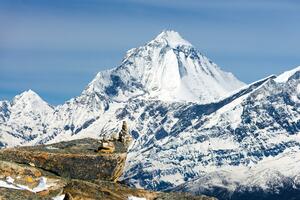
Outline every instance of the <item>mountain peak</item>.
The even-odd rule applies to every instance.
[[[20,94],[33,95],[39,95],[37,93],[30,89],[28,90],[27,90]]]
[[[37,93],[30,89],[28,90],[27,90],[16,96],[15,98],[20,99],[29,99],[36,98],[34,99],[39,98],[41,97],[37,94]]]
[[[192,46],[192,44],[183,38],[178,32],[171,30],[164,30],[158,35],[157,35],[155,39],[150,42],[150,43],[153,42],[164,43],[168,45],[172,48],[177,48],[175,47],[183,45],[188,46]]]
[[[30,89],[26,91],[25,91],[18,95],[13,99],[12,104],[16,105],[19,104],[23,104],[40,105],[48,105],[37,93]]]
[[[114,69],[99,73],[86,89],[84,93],[96,92],[104,96],[108,99],[120,102],[133,98],[140,98],[150,100],[158,100],[172,102],[187,102],[208,103],[215,101],[233,91],[245,85],[237,79],[230,73],[222,71],[218,66],[196,50],[190,43],[185,40],[176,31],[166,30],[159,34],[155,39],[143,46],[129,50],[126,55],[121,65]]]
[[[31,90],[27,90],[16,96],[14,98],[11,103],[11,112],[18,111],[18,116],[24,115],[24,119],[28,117],[29,116],[35,115],[46,116],[53,111],[53,108],[46,102],[35,92]]]
[[[287,82],[291,76],[293,76],[296,72],[300,71],[300,66],[297,67],[293,69],[288,71],[286,71],[278,76],[275,80],[276,82],[281,83]]]

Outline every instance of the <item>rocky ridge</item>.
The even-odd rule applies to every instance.
[[[194,196],[183,193],[161,193],[131,188],[117,181],[123,172],[125,163],[128,145],[130,144],[130,137],[126,131],[126,123],[123,123],[123,127],[118,138],[112,138],[108,141],[88,138],[57,143],[49,145],[28,146],[24,147],[10,148],[0,150],[0,199],[53,199],[76,200],[96,199],[117,200],[125,200],[133,198],[139,198],[144,200],[161,199],[185,199],[206,200],[215,199],[204,196]],[[108,152],[103,147],[103,143],[112,143],[113,150]]]

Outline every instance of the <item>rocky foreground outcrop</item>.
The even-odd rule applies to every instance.
[[[185,199],[206,200],[214,199],[204,196],[193,196],[181,193],[163,193],[131,188],[118,182],[118,179],[122,174],[127,154],[127,149],[131,139],[123,132],[126,128],[124,124],[121,134],[116,138],[109,140],[98,140],[89,138],[46,145],[10,148],[0,150],[0,199],[12,199],[16,200],[20,199],[44,199],[69,200],[102,199],[109,200],[136,199],[147,200],[158,199],[165,200],[170,199],[174,200],[179,199]]]
[[[106,153],[98,152],[98,146],[100,146],[99,142],[94,139],[86,138],[88,139],[76,140],[67,142],[63,142],[50,145],[43,145],[28,147],[9,148],[7,149],[1,150],[0,159],[1,160],[25,164],[46,170],[64,178],[88,180],[99,180],[116,181],[122,173],[126,158],[126,152],[123,151],[122,143],[117,141],[114,143],[116,147],[115,152],[111,153]]]

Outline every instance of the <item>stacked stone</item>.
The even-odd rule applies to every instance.
[[[128,148],[132,141],[132,138],[130,134],[129,135],[128,127],[126,121],[123,121],[122,128],[119,134],[119,141],[123,143],[126,147],[127,148]]]

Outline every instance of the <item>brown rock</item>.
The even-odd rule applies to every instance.
[[[104,200],[102,199],[109,200],[127,200],[129,196],[133,196],[147,199],[148,200],[217,200],[213,198],[202,195],[198,196],[194,196],[186,193],[168,193],[148,191],[140,189],[129,188],[129,187],[116,183],[109,182],[105,181],[97,181],[93,183],[84,181],[77,180],[73,180],[65,187],[63,192],[71,194],[74,200]]]
[[[36,187],[41,176],[47,177],[47,183],[53,185],[45,191],[37,193],[33,193],[29,191],[16,190],[4,188],[0,188],[0,200],[19,200],[24,199],[49,200],[61,194],[65,194],[64,200],[103,200],[127,200],[129,196],[142,197],[148,200],[180,200],[184,199],[199,200],[211,200],[215,199],[204,196],[193,196],[189,194],[181,193],[163,193],[131,188],[116,182],[122,174],[125,163],[128,140],[128,131],[126,123],[123,126],[122,141],[116,140],[110,141],[106,145],[102,140],[102,149],[108,149],[114,145],[114,152],[98,152],[99,144],[98,140],[86,138],[87,139],[76,140],[48,145],[42,145],[31,147],[20,147],[0,150],[0,179],[4,181],[7,176],[14,178],[16,183],[28,186],[31,188]],[[123,134],[127,131],[127,135]]]
[[[74,200],[74,199],[70,193],[67,192],[66,191],[65,196],[63,200]]]
[[[28,191],[20,190],[16,190],[4,188],[0,188],[0,200],[34,200],[51,200],[51,197],[41,197],[38,195],[34,193]]]
[[[3,179],[8,176],[15,176],[12,178],[21,177],[25,177],[38,178],[42,175],[41,174],[40,170],[37,169],[32,167],[18,165],[14,163],[2,161],[0,161],[0,179]]]
[[[12,148],[0,150],[0,160],[4,160],[24,164],[28,164],[33,163],[35,167],[37,167],[51,172],[63,177],[67,178],[89,180],[97,180],[95,179],[103,180],[116,181],[122,173],[124,167],[127,154],[124,145],[117,141],[114,144],[115,148],[114,153],[96,153],[99,144],[97,140],[93,139],[83,139],[81,140],[76,140],[67,142],[63,142],[51,145],[42,145],[30,147],[24,147]]]
[[[14,184],[24,185],[32,189],[37,186],[39,182],[40,176],[43,176],[47,178],[47,183],[52,186],[45,190],[37,193],[33,193],[29,191],[25,190],[19,190],[3,188],[0,188],[0,200],[12,200],[39,199],[50,199],[55,196],[61,192],[63,187],[66,185],[66,181],[48,172],[29,166],[22,165],[10,162],[0,161],[0,180],[4,181],[7,178],[4,176],[11,176],[14,180]]]

